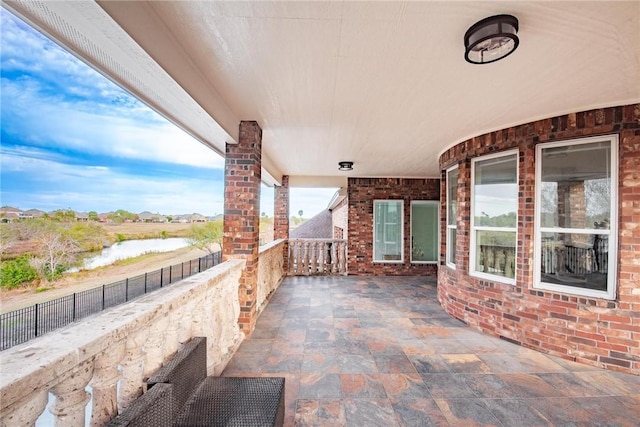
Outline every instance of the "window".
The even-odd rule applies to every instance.
[[[456,166],[447,171],[446,180],[446,214],[447,218],[446,245],[446,264],[455,268],[456,261],[455,257],[456,251],[457,215],[457,196],[458,174],[458,167]]]
[[[480,277],[515,284],[516,235],[518,200],[517,166],[518,158],[517,152],[508,154],[501,154],[494,156],[487,156],[472,160],[472,188],[471,207],[472,211],[471,228],[470,274]]]
[[[439,243],[439,201],[413,201],[411,204],[411,263],[435,263],[438,261]]]
[[[617,218],[617,180],[618,136],[588,138],[563,142],[538,144],[536,148],[536,204],[535,269],[536,273],[534,287],[593,297],[615,298],[615,289]]]
[[[374,200],[374,262],[403,262],[403,200]]]

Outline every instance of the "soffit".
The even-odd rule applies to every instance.
[[[570,112],[640,101],[640,2],[269,2],[98,2],[107,14],[91,24],[99,30],[117,22],[128,35],[117,42],[138,46],[193,99],[194,108],[203,110],[230,136],[239,120],[256,120],[263,129],[263,167],[277,179],[289,174],[291,185],[343,185],[346,176],[439,177],[438,156],[447,148],[470,137],[514,125]],[[480,66],[464,62],[462,41],[465,31],[481,18],[502,13],[512,14],[520,20],[520,48],[504,61]],[[346,173],[336,171],[338,160],[354,161],[354,171]],[[189,129],[207,121],[198,116],[179,120]],[[111,52],[113,42],[109,37],[100,48]],[[207,138],[220,148],[225,138]]]

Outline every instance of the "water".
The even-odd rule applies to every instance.
[[[184,238],[168,238],[166,239],[155,239],[133,240],[119,242],[103,250],[101,254],[85,259],[82,269],[88,270],[93,269],[111,264],[118,260],[134,257],[148,253],[157,252],[170,252],[188,246],[188,241]]]

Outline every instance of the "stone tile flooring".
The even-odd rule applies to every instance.
[[[640,377],[598,369],[542,354],[474,331],[445,313],[438,304],[434,279],[403,277],[287,277],[259,319],[251,339],[246,339],[223,374],[227,376],[286,376],[286,426],[421,426],[444,425],[471,426],[475,425],[520,426],[554,425],[565,426],[640,426]]]

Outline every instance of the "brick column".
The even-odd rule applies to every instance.
[[[290,208],[289,201],[290,197],[289,186],[289,177],[286,175],[282,177],[282,186],[275,186],[274,197],[274,239],[289,239],[289,216]],[[288,242],[284,245],[284,265],[283,267],[286,273],[289,267],[289,247]]]
[[[246,260],[246,266],[241,277],[239,290],[240,310],[239,324],[241,329],[245,334],[250,335],[254,328],[256,320],[256,299],[259,251],[259,229],[261,170],[261,145],[262,131],[259,125],[254,121],[241,121],[240,126],[238,145],[227,144],[225,158],[225,176],[224,231],[222,256],[223,260],[242,258]]]

